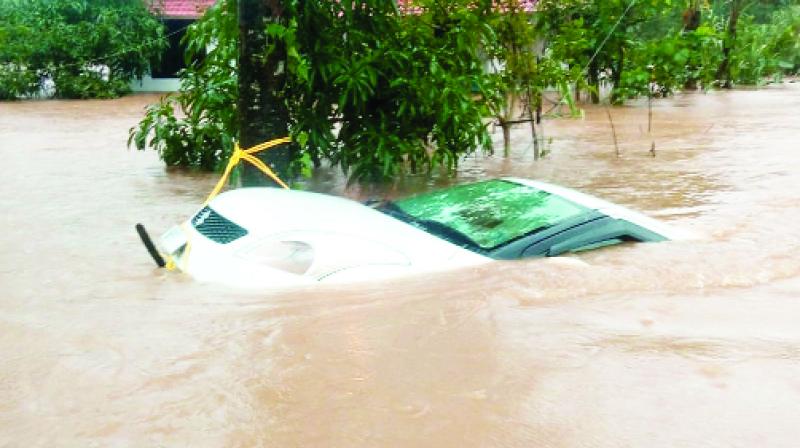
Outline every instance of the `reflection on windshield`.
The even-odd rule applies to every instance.
[[[550,226],[583,213],[588,209],[559,197],[532,187],[503,180],[494,180],[458,186],[397,201],[392,206],[417,222],[435,222],[461,234],[482,249],[491,249],[527,234]]]

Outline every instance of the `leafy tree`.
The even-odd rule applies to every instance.
[[[377,27],[360,37],[362,42],[354,42],[351,55],[374,42],[371,49],[355,60],[334,62],[333,66],[348,67],[334,81],[334,87],[341,88],[336,107],[342,121],[335,152],[325,155],[346,169],[353,167],[356,178],[374,174],[374,167],[380,167],[380,175],[387,176],[398,174],[407,169],[413,172],[440,167],[454,169],[460,156],[481,147],[488,148],[491,143],[482,119],[487,113],[484,103],[496,94],[488,86],[479,49],[492,32],[482,15],[486,10],[473,10],[471,1],[436,0],[418,3],[423,8],[420,14],[397,17],[394,27]],[[348,27],[345,19],[342,30],[359,28],[357,21]],[[354,16],[359,22],[370,16]],[[475,98],[473,91],[482,95]]]
[[[717,25],[718,21],[709,8],[705,7],[697,0],[689,0],[685,5],[675,4],[670,14],[665,15],[666,20],[661,23],[656,18],[649,23],[652,27],[646,38],[635,42],[628,53],[629,68],[623,75],[617,88],[619,97],[626,98],[652,94],[666,96],[681,88],[695,89],[699,86],[710,87],[716,79],[715,75],[721,59],[722,34]]]
[[[601,82],[606,82],[612,86],[612,102],[620,102],[624,97],[616,87],[620,86],[627,66],[629,53],[642,41],[638,36],[647,34],[649,22],[671,7],[673,0],[611,0],[600,2],[585,0],[541,0],[538,5],[539,10],[542,15],[541,23],[544,33],[552,42],[551,46],[557,58],[573,66],[580,66],[585,72],[593,103],[598,102]]]
[[[800,5],[774,10],[764,23],[758,23],[758,16],[744,13],[738,22],[738,31],[734,38],[735,42],[729,52],[729,62],[727,66],[721,66],[725,74],[720,79],[726,88],[736,83],[756,85],[761,84],[769,77],[779,76],[785,73],[795,73],[800,67],[800,39]]]
[[[773,47],[771,43],[781,39],[780,35],[786,30],[780,26],[792,26],[787,23],[774,23],[786,18],[791,23],[791,17],[779,16],[781,12],[787,11],[790,16],[799,4],[797,0],[725,0],[718,2],[716,9],[727,17],[722,50],[723,57],[717,70],[717,78],[723,87],[729,88],[739,81],[749,84],[760,84],[763,77],[778,72],[779,58],[788,54],[784,51]],[[789,50],[797,54],[797,47],[790,42],[786,42]],[[747,65],[742,71],[742,64]]]
[[[489,42],[485,51],[492,64],[497,89],[504,93],[503,101],[496,101],[489,104],[503,131],[504,141],[504,154],[508,155],[510,151],[510,131],[513,124],[520,121],[527,121],[531,128],[534,150],[534,158],[538,159],[541,154],[536,128],[539,123],[543,92],[547,89],[555,88],[561,91],[568,104],[573,105],[568,86],[580,76],[579,70],[570,71],[543,49],[545,42],[536,25],[536,14],[531,11],[529,3],[518,0],[502,0],[495,2],[490,22],[495,32],[495,39]],[[517,115],[521,101],[523,105],[523,115],[528,120],[519,120]]]
[[[585,66],[587,83],[590,87],[593,101],[597,103],[600,84],[604,83],[612,89],[611,102],[618,103],[628,98],[651,93],[666,95],[685,87],[722,85],[728,87],[735,83],[758,84],[766,77],[794,70],[799,54],[797,40],[797,0],[722,0],[714,2],[695,0],[649,0],[645,1],[617,0],[598,2],[583,0],[541,0],[538,7],[543,17],[543,31],[550,41],[549,48],[565,64]]]
[[[294,162],[295,173],[326,160],[348,172],[353,179],[378,178],[439,168],[454,169],[461,155],[491,145],[482,118],[488,114],[487,103],[496,99],[497,93],[484,70],[480,48],[493,34],[485,19],[490,2],[477,9],[471,0],[428,0],[418,3],[420,14],[403,15],[391,1],[371,0],[356,2],[325,2],[297,0],[283,2],[285,22],[264,24],[264,31],[272,40],[286,46],[287,82],[278,96],[285,99],[289,112],[290,130],[301,147]],[[208,110],[208,103],[221,104],[208,98],[209,89],[198,89],[187,81],[218,84],[224,79],[236,79],[235,38],[231,39],[235,16],[235,1],[222,0],[187,35],[190,50],[195,51],[211,40],[217,44],[205,61],[186,70],[179,94],[150,109],[139,126],[132,130],[131,141],[139,148],[156,147],[168,164],[212,167],[227,159],[236,111],[222,107]],[[225,128],[216,142],[205,141],[214,136],[198,131],[198,125]],[[218,91],[228,104],[236,104],[236,92],[232,88]],[[172,109],[176,105],[185,110],[186,118],[178,118]],[[205,113],[206,119],[192,119]],[[212,117],[219,113],[227,119]],[[271,52],[269,44],[262,52]]]
[[[730,88],[732,85],[731,72],[731,53],[735,46],[737,34],[739,18],[746,7],[755,2],[751,0],[730,0],[729,17],[723,47],[723,57],[717,72],[717,78],[722,83],[723,87]]]
[[[144,73],[165,44],[162,25],[142,1],[118,0],[0,0],[0,97],[13,98],[38,92],[47,78],[55,82],[55,96],[66,98],[114,97],[128,91],[130,79]]]

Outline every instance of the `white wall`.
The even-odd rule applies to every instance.
[[[173,92],[179,89],[179,78],[153,78],[146,74],[143,78],[131,81],[131,88],[133,92]]]

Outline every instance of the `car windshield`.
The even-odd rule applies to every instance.
[[[392,204],[392,208],[399,210],[411,220],[419,223],[431,233],[440,234],[443,226],[451,234],[459,234],[482,249],[492,249],[523,236],[543,229],[588,211],[588,209],[558,196],[529,186],[503,180],[493,180],[477,183],[462,185],[397,201]],[[449,235],[440,235],[447,239]]]

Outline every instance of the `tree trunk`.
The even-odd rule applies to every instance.
[[[693,34],[699,27],[702,21],[702,17],[700,0],[690,0],[688,5],[682,16],[683,24],[683,32],[686,34]],[[686,78],[684,89],[692,91],[697,90],[698,84],[698,78],[693,74]],[[688,72],[694,72],[697,68],[697,64],[693,56],[687,64]],[[699,49],[695,41],[692,39],[692,50],[691,54],[697,53]]]
[[[511,145],[511,129],[512,123],[509,123],[514,120],[518,98],[516,94],[508,94],[506,104],[503,109],[496,114],[496,117],[503,131],[504,147],[504,157],[508,157],[510,155]]]
[[[541,151],[539,145],[539,140],[537,136],[536,127],[536,120],[534,115],[535,100],[530,84],[528,84],[527,89],[527,93],[528,107],[527,109],[531,132],[534,152],[534,160],[539,160],[541,156]]]
[[[690,0],[687,8],[684,12],[682,16],[683,22],[684,32],[692,32],[698,29],[702,19],[700,5],[700,0]]]
[[[731,9],[723,47],[723,59],[718,69],[716,76],[717,80],[720,81],[722,87],[727,88],[732,88],[732,82],[730,72],[730,56],[735,44],[738,20],[744,6],[744,0],[733,0],[731,4]]]
[[[537,135],[536,130],[533,130],[534,136],[538,138],[534,145],[534,156],[539,158],[545,155],[546,146],[540,149],[538,141],[545,145],[545,139],[543,127],[541,123],[542,117],[543,95],[540,91],[536,96],[536,105],[537,103],[535,118],[535,122],[539,127],[539,132],[538,132],[541,136]]]
[[[511,147],[511,126],[508,122],[504,121],[500,121],[501,129],[502,127],[504,146],[504,157],[508,157],[510,155]]]
[[[589,68],[589,84],[591,88],[590,96],[593,104],[599,104],[600,100],[600,96],[599,73],[598,65],[596,59],[590,63]]]
[[[618,58],[617,63],[614,68],[612,75],[612,85],[611,104],[618,104],[622,102],[618,93],[618,88],[621,82],[621,76],[624,69],[624,49],[621,45],[618,50]]]
[[[265,30],[267,22],[286,22],[280,0],[238,0],[239,14],[239,52],[238,59],[239,71],[238,75],[239,97],[238,103],[239,121],[239,144],[244,149],[266,141],[288,136],[288,112],[280,93],[286,81],[285,65],[286,49],[282,41],[270,42],[275,45],[274,50],[268,57],[264,57],[267,41]],[[288,183],[289,169],[293,150],[290,145],[282,145],[256,154],[266,164],[284,181]],[[274,182],[248,163],[243,163],[242,185],[247,186],[261,185],[276,186]]]

